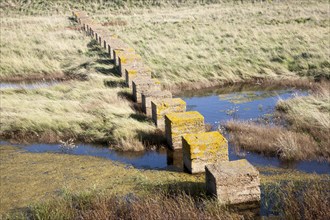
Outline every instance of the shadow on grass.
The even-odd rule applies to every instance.
[[[120,88],[126,87],[126,82],[123,80],[104,80],[104,85],[111,88],[122,87]]]
[[[105,62],[104,60],[107,59],[109,62],[106,63],[114,63],[114,61],[110,59],[110,57],[107,51],[100,45],[98,43],[95,39],[92,39],[87,45],[88,50],[87,55],[92,56],[98,55],[97,56],[101,58],[97,60],[99,61],[100,65],[101,64]],[[104,59],[100,59],[102,58],[106,58]]]
[[[95,67],[95,69],[96,71],[101,73],[105,75],[111,75],[115,76],[120,77],[120,75],[115,67],[111,66],[107,67]]]
[[[130,93],[132,92],[124,91],[119,91],[118,94],[119,97],[126,99],[129,101],[133,102],[133,94]]]
[[[154,190],[157,192],[164,192],[164,193],[172,196],[176,196],[181,195],[184,193],[191,196],[195,199],[204,198],[206,198],[211,197],[206,195],[205,184],[204,182],[180,181],[182,182],[177,182],[161,184],[157,184],[153,185],[154,184],[146,185],[142,186],[145,187],[152,191]]]

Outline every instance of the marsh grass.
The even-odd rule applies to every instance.
[[[45,153],[41,154],[29,153],[14,147],[0,146],[0,153],[0,179],[1,183],[0,192],[0,209],[3,219],[25,219],[74,219],[82,216],[86,219],[107,217],[117,213],[121,216],[141,215],[147,217],[152,217],[153,213],[160,216],[172,215],[176,217],[184,215],[193,216],[215,216],[236,218],[237,214],[224,207],[217,205],[212,199],[205,195],[204,175],[191,175],[181,172],[146,170],[138,170],[126,165],[95,157]],[[265,194],[264,199],[270,199],[277,198],[276,203],[280,203],[285,200],[278,191],[285,189],[279,184],[288,182],[297,183],[307,182],[306,188],[318,184],[313,193],[314,197],[320,196],[320,202],[324,202],[323,198],[329,194],[329,175],[321,175],[304,173],[292,170],[262,167],[256,167],[260,171],[262,190]],[[314,202],[310,210],[315,210],[316,205],[323,205]],[[302,188],[294,188],[293,192],[299,193]],[[151,209],[142,209],[145,204]],[[268,201],[271,209],[273,205]]]
[[[109,82],[120,82],[111,62],[106,53],[95,41],[83,36],[82,33],[70,30],[66,31],[62,26],[70,24],[63,18],[47,18],[43,21],[39,17],[27,19],[27,21],[34,21],[30,24],[24,24],[24,20],[14,18],[11,22],[18,25],[12,32],[24,33],[27,37],[22,39],[23,44],[19,47],[12,51],[19,39],[13,39],[13,45],[8,45],[3,56],[7,58],[1,61],[1,68],[5,69],[2,78],[9,80],[17,77],[21,80],[33,77],[50,77],[55,72],[48,69],[55,67],[63,73],[53,75],[60,78],[63,74],[77,80],[64,81],[56,85],[45,88],[35,89],[1,90],[1,124],[0,138],[18,142],[37,142],[54,143],[68,140],[108,144],[115,148],[123,150],[134,150],[138,151],[146,149],[141,140],[144,137],[138,134],[141,130],[146,134],[155,130],[150,121],[146,120],[141,120],[131,117],[134,113],[131,102],[119,95],[127,89],[120,87],[109,86]],[[15,58],[11,56],[14,52],[23,53],[17,61],[23,58],[24,62],[14,65]],[[34,58],[38,59],[38,66],[26,67],[25,63],[31,64],[35,62]],[[55,60],[55,66],[49,65],[44,59]],[[6,69],[6,65],[15,68],[22,68],[22,75],[17,69]],[[31,74],[33,68],[40,71],[39,75]],[[51,31],[45,35],[41,33],[45,28]],[[29,38],[41,39],[40,43],[36,43]],[[10,23],[9,27],[16,26]],[[19,30],[22,25],[23,29]]]
[[[152,8],[148,10],[137,9],[128,14],[113,15],[103,14],[94,17],[101,22],[109,22],[115,19],[120,19],[126,22],[126,26],[108,26],[110,31],[120,36],[137,50],[154,71],[154,76],[160,79],[164,85],[169,86],[174,84],[181,85],[191,84],[197,88],[196,84],[206,87],[227,82],[245,81],[255,79],[281,80],[306,76],[317,79],[322,78],[329,78],[329,55],[327,39],[329,38],[329,32],[326,27],[329,23],[327,7],[328,2],[286,1],[268,3],[242,4],[224,3],[220,4],[189,7],[172,8],[171,10],[158,8]]]
[[[230,141],[235,145],[237,152],[241,149],[261,153],[272,156],[279,156],[283,160],[308,160],[328,158],[330,155],[324,153],[312,137],[307,134],[290,131],[282,127],[265,125],[261,125],[250,122],[241,122],[231,121],[226,124],[226,128],[230,133]]]
[[[1,184],[0,191],[0,214],[8,213],[11,210],[23,208],[31,204],[42,203],[65,195],[69,192],[75,194],[93,192],[122,196],[133,192],[137,196],[147,194],[152,190],[156,191],[161,186],[170,186],[175,183],[184,182],[198,183],[202,184],[204,175],[192,176],[186,173],[178,172],[147,170],[139,170],[127,165],[122,164],[100,158],[88,156],[78,156],[62,154],[52,154],[48,153],[38,154],[29,153],[13,147],[0,146],[0,180]]]
[[[1,18],[1,39],[0,80],[5,81],[34,80],[42,79],[65,78],[71,78],[75,76],[71,74],[70,70],[84,62],[82,59],[87,59],[83,55],[87,50],[86,45],[89,40],[76,30],[72,30],[73,24],[64,16],[40,17],[32,17],[25,16],[21,17],[5,17]]]
[[[290,122],[290,129],[300,132],[304,132],[310,134],[318,144],[320,148],[321,153],[327,158],[330,154],[330,148],[329,150],[330,142],[329,136],[330,128],[330,117],[329,119],[330,111],[330,97],[329,84],[325,82],[318,90],[314,91],[311,95],[304,97],[297,97],[293,99],[289,100],[281,100],[277,105],[277,111],[284,113],[283,117]]]
[[[267,201],[263,201],[266,205],[266,209],[272,210],[271,214],[280,216],[285,219],[328,219],[330,215],[328,211],[328,206],[330,205],[329,196],[329,181],[315,181],[311,180],[299,181],[292,181],[288,180],[273,184],[267,185],[262,186],[263,198]]]

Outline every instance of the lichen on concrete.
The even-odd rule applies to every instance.
[[[172,98],[172,93],[169,91],[158,91],[148,90],[150,91],[143,92],[142,95],[142,110],[146,115],[150,117],[152,116],[152,112],[151,103],[152,101],[167,98]]]
[[[144,77],[140,76],[142,77],[136,77],[132,82],[132,86],[133,100],[138,103],[141,103],[142,101],[142,93],[145,92],[152,90],[155,91],[159,91],[161,90],[161,86],[158,82],[157,80],[151,79],[148,77]]]
[[[166,99],[155,100],[151,101],[152,114],[152,118],[157,127],[163,131],[165,131],[165,115],[169,113],[180,112],[185,112],[186,110],[186,102],[180,98],[164,98]]]
[[[205,129],[204,118],[199,112],[195,111],[192,111],[188,112],[170,113],[165,115],[165,132],[167,141],[171,149],[178,149],[182,148],[182,136],[186,134],[193,133],[200,133],[205,132]]]
[[[229,161],[228,154],[228,143],[226,139],[217,131],[212,131],[214,132],[209,132],[193,134],[187,134],[182,137],[183,159],[184,165],[190,173],[196,173],[205,172],[205,166],[209,164],[216,163],[223,161]]]

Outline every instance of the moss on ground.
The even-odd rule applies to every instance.
[[[132,194],[141,195],[148,195],[156,192],[177,189],[177,190],[199,195],[203,194],[204,188],[204,174],[192,175],[181,172],[150,170],[142,170],[136,169],[130,166],[108,160],[95,157],[45,153],[39,154],[26,152],[17,148],[6,146],[0,146],[0,157],[1,161],[0,168],[0,192],[1,198],[0,213],[3,214],[16,209],[23,208],[29,205],[48,201],[68,193],[96,192],[100,193],[122,195]],[[313,174],[274,168],[257,168],[261,173],[261,181],[262,187],[265,187],[283,182],[283,181],[304,182],[314,181],[319,182],[330,182],[330,176]]]

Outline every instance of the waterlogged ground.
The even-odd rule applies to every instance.
[[[201,90],[194,92],[184,92],[178,96],[182,98],[187,102],[187,110],[196,110],[205,116],[205,122],[212,125],[213,130],[218,128],[229,120],[258,120],[264,123],[274,123],[273,113],[275,109],[276,102],[280,99],[288,99],[297,96],[308,95],[307,91],[293,89],[273,88],[263,88],[259,86],[254,87],[235,86],[224,89],[215,89]],[[120,152],[101,146],[79,144],[73,148],[67,148],[57,144],[33,144],[29,145],[14,145],[29,152],[37,153],[50,152],[63,154],[86,155],[100,157],[130,165],[137,168],[148,169],[155,169],[182,170],[182,151],[176,151],[174,152],[163,149],[164,148],[155,151],[137,152]],[[229,143],[229,156],[230,160],[235,160],[245,158],[253,164],[257,166],[268,166],[294,169],[310,173],[330,174],[330,165],[327,163],[323,163],[315,161],[284,162],[275,157],[266,157],[262,155],[250,152],[236,153],[233,146]],[[9,144],[1,142],[4,146]],[[228,134],[224,133],[228,139]]]

